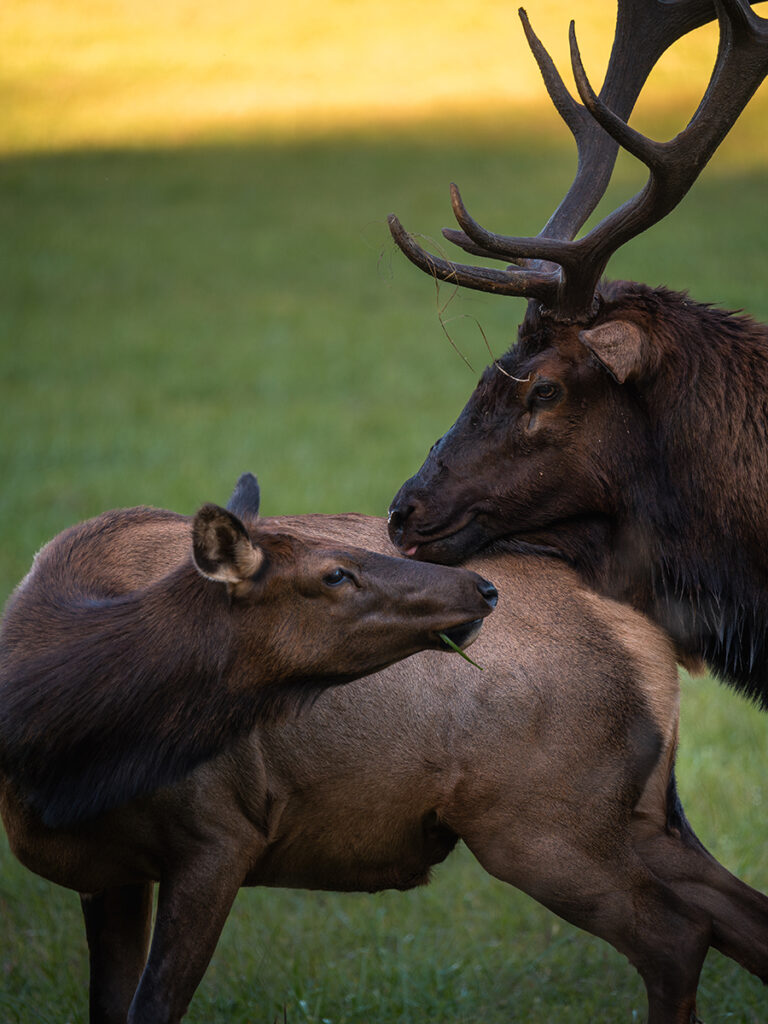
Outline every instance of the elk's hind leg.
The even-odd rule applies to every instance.
[[[689,904],[698,908],[710,918],[712,932],[711,945],[768,984],[768,897],[744,883],[730,873],[701,845],[683,817],[677,829],[648,838],[637,844],[638,853],[651,870],[670,887],[682,895]]]
[[[563,835],[528,837],[524,845],[505,843],[498,835],[486,841],[479,837],[465,837],[465,841],[482,865],[493,875],[520,888],[567,921],[609,942],[635,966],[644,981],[648,998],[649,1024],[690,1024],[695,1020],[696,994],[700,972],[710,944],[710,921],[708,915],[679,897],[671,888],[661,883],[624,844],[589,853]]]
[[[94,894],[81,894],[81,900],[89,951],[90,976],[89,1001],[90,1024],[126,1024],[130,1005],[145,965],[150,940],[153,885],[146,883],[108,889]]]

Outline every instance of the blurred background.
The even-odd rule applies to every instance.
[[[259,474],[264,513],[359,511],[383,515],[393,494],[456,416],[484,365],[512,343],[523,306],[517,301],[435,286],[393,248],[384,219],[394,209],[408,228],[435,239],[450,219],[448,183],[457,180],[472,214],[496,232],[537,233],[570,183],[576,159],[570,136],[551,106],[523,37],[514,4],[353,0],[195,3],[190,0],[7,0],[0,13],[0,599],[4,601],[42,543],[71,523],[111,507],[148,503],[188,513],[205,501],[225,502],[240,471]],[[289,1020],[296,1021],[548,1021],[567,1004],[578,1021],[641,1020],[645,1014],[642,987],[622,958],[483,874],[463,851],[438,870],[429,890],[372,897],[261,891],[241,894],[213,964],[190,1009],[189,1021]],[[690,290],[693,296],[768,319],[766,213],[768,201],[768,93],[763,87],[680,208],[615,256],[608,274]],[[684,803],[698,834],[726,865],[756,886],[768,889],[766,765],[768,718],[710,681],[685,681],[679,776]],[[87,974],[77,898],[24,872],[2,842],[0,861],[0,1018],[25,1022],[87,1020]],[[654,71],[631,123],[659,139],[681,129],[704,93],[718,42],[710,26],[679,42]],[[599,87],[610,47],[615,5],[529,0],[532,24],[569,81],[566,32],[574,15],[586,69]],[[701,1011],[708,1021],[759,1021],[768,1013],[763,986],[711,953],[701,982]],[[598,216],[642,186],[643,170],[622,157]]]

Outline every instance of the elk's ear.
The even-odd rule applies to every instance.
[[[579,332],[579,339],[598,359],[618,383],[623,383],[630,378],[639,376],[646,368],[649,348],[647,335],[643,329],[633,322],[622,320],[613,320]]]
[[[232,512],[213,504],[205,504],[195,515],[192,528],[193,542],[193,556],[196,567],[203,576],[214,581],[234,584],[253,576],[263,564],[264,556],[263,551],[252,543],[243,523]]]
[[[246,472],[240,476],[229,500],[226,507],[229,511],[242,518],[248,518],[254,520],[258,517],[260,502],[260,490],[257,479],[252,473]]]

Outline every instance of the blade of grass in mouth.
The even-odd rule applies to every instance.
[[[481,671],[483,671],[482,667],[474,661],[452,640],[444,633],[442,632],[438,634],[445,644],[461,656],[462,658]]]

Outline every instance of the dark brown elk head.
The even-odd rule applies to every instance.
[[[592,584],[647,611],[672,632],[682,651],[705,657],[718,671],[752,695],[768,701],[768,495],[762,482],[768,472],[768,428],[764,399],[768,384],[766,330],[752,322],[690,301],[686,296],[627,282],[600,282],[611,254],[666,215],[681,201],[765,76],[768,66],[768,23],[754,14],[746,0],[620,0],[614,44],[602,93],[597,97],[587,80],[571,25],[571,55],[581,104],[574,102],[521,10],[525,31],[553,102],[576,138],[579,157],[577,176],[559,208],[535,239],[491,234],[469,216],[456,186],[451,186],[453,209],[461,230],[444,229],[446,238],[474,255],[511,262],[505,269],[457,264],[425,252],[391,215],[390,228],[397,244],[415,264],[435,278],[471,288],[530,299],[516,346],[487,369],[454,426],[434,445],[420,471],[400,489],[389,511],[390,536],[406,555],[454,564],[490,543],[547,552],[570,560]],[[650,141],[625,123],[644,82],[664,49],[686,32],[716,15],[720,24],[720,43],[710,86],[687,127],[668,143]],[[581,237],[575,237],[606,190],[619,145],[649,167],[643,189]]]
[[[203,578],[223,585],[238,654],[232,669],[233,680],[242,661],[242,689],[261,687],[273,702],[281,703],[280,693],[344,682],[372,673],[423,649],[447,650],[442,634],[461,647],[468,646],[480,631],[482,621],[495,607],[497,596],[494,585],[470,570],[446,575],[444,567],[421,565],[361,548],[338,545],[280,524],[280,518],[264,523],[258,517],[258,486],[252,474],[242,475],[226,509],[207,504],[199,510],[192,523],[193,563]]]
[[[227,508],[206,504],[192,518],[157,509],[139,508],[109,512],[65,531],[46,545],[8,603],[0,630],[0,767],[49,827],[70,825],[173,782],[285,707],[297,709],[327,686],[365,676],[424,649],[448,649],[441,633],[458,646],[468,646],[497,602],[495,587],[474,572],[417,563],[327,541],[274,520],[264,525],[258,517],[258,489],[254,476],[242,476]]]

